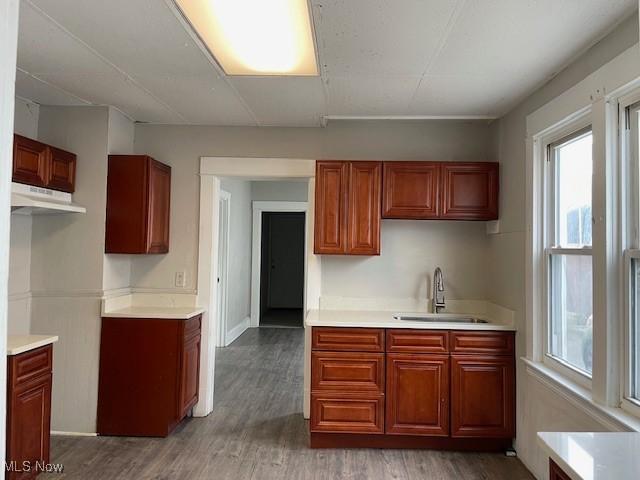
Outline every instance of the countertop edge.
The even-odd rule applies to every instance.
[[[195,308],[186,312],[177,313],[175,312],[170,312],[171,308],[164,307],[160,307],[157,312],[136,312],[124,309],[101,313],[101,318],[120,318],[143,319],[156,319],[179,320],[188,320],[205,312],[205,308]]]
[[[573,480],[584,480],[578,473],[574,471],[572,467],[546,442],[542,435],[542,434],[546,432],[537,432],[537,439],[538,443],[546,454],[548,455],[550,459],[554,461],[563,471],[567,475]]]
[[[47,337],[32,341],[16,347],[12,348],[7,347],[7,356],[13,356],[21,354],[57,342],[60,338],[57,336],[47,336]]]

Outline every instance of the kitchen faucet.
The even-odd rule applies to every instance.
[[[444,280],[442,271],[440,267],[437,267],[434,272],[433,279],[433,287],[432,308],[432,312],[437,314],[441,312],[445,307],[444,284]]]

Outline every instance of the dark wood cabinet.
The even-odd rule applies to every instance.
[[[384,162],[383,185],[383,197],[382,218],[462,220],[493,220],[498,218],[499,181],[499,163],[483,162]]]
[[[440,211],[439,205],[440,199],[439,191],[440,187],[440,165],[435,162],[384,162],[383,187],[383,201],[382,214],[383,218],[426,219],[438,219]]]
[[[107,204],[105,253],[140,254],[151,254],[168,253],[169,246],[171,168],[148,156],[140,155],[110,155],[109,160],[107,184]]]
[[[515,380],[514,361],[511,356],[473,355],[452,354],[451,375],[451,437],[468,437],[487,438],[491,437],[510,438],[515,437]]]
[[[35,467],[36,463],[49,463],[52,374],[52,346],[48,345],[31,351],[8,357],[7,414],[7,447],[6,452],[7,462],[13,462],[19,469],[7,472],[6,478],[10,480],[23,480],[35,478],[37,474]],[[21,471],[24,461],[31,465],[30,471]]]
[[[378,255],[380,251],[380,199],[382,171],[382,162],[317,161],[316,167],[315,225],[314,234],[314,253],[319,254]]]
[[[549,459],[549,480],[571,480],[571,477],[564,472],[553,460]]]
[[[389,353],[387,357],[386,434],[449,436],[449,356],[432,354],[403,354]]]
[[[198,400],[201,329],[201,315],[186,320],[158,319],[102,318],[97,425],[98,433],[102,435],[146,436],[166,437],[188,413]]]
[[[76,155],[67,151],[15,134],[14,138],[13,161],[13,172],[12,181],[71,193],[75,190]]]
[[[442,189],[442,207],[441,218],[461,220],[493,220],[498,218],[498,199],[499,195],[498,168],[498,163],[476,162],[467,163],[441,163]]]
[[[513,332],[488,331],[316,327],[312,328],[311,376],[311,447],[434,448],[495,451],[509,448],[515,433],[515,369]]]

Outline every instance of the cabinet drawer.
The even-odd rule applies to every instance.
[[[514,353],[514,332],[488,332],[466,331],[451,332],[451,352],[456,353],[479,353],[508,355]]]
[[[384,352],[384,329],[355,328],[343,328],[339,327],[335,328],[314,327],[312,333],[312,349],[316,350],[349,351],[376,352]]]
[[[384,393],[384,353],[354,353],[332,352],[312,352],[312,376],[311,385],[312,391],[323,390],[358,392],[362,391],[367,392]]]
[[[200,334],[201,330],[201,315],[192,318],[185,321],[184,328],[184,335],[185,339]]]
[[[442,331],[414,330],[402,329],[388,329],[386,335],[386,352],[426,353],[446,353],[449,351],[448,342],[448,331]]]
[[[380,395],[362,396],[348,396],[344,394],[311,394],[311,423],[310,428],[312,432],[361,433],[380,434],[384,433],[384,396]]]
[[[9,362],[10,375],[12,384],[15,385],[21,384],[46,373],[51,373],[52,369],[52,346],[48,345],[34,350],[10,357]]]

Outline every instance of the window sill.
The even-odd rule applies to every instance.
[[[539,362],[535,362],[525,357],[520,357],[526,367],[526,372],[547,387],[567,400],[605,428],[614,431],[640,431],[640,418],[634,416],[620,408],[605,406],[594,402],[591,398],[591,391],[584,387],[568,379],[552,369]]]

